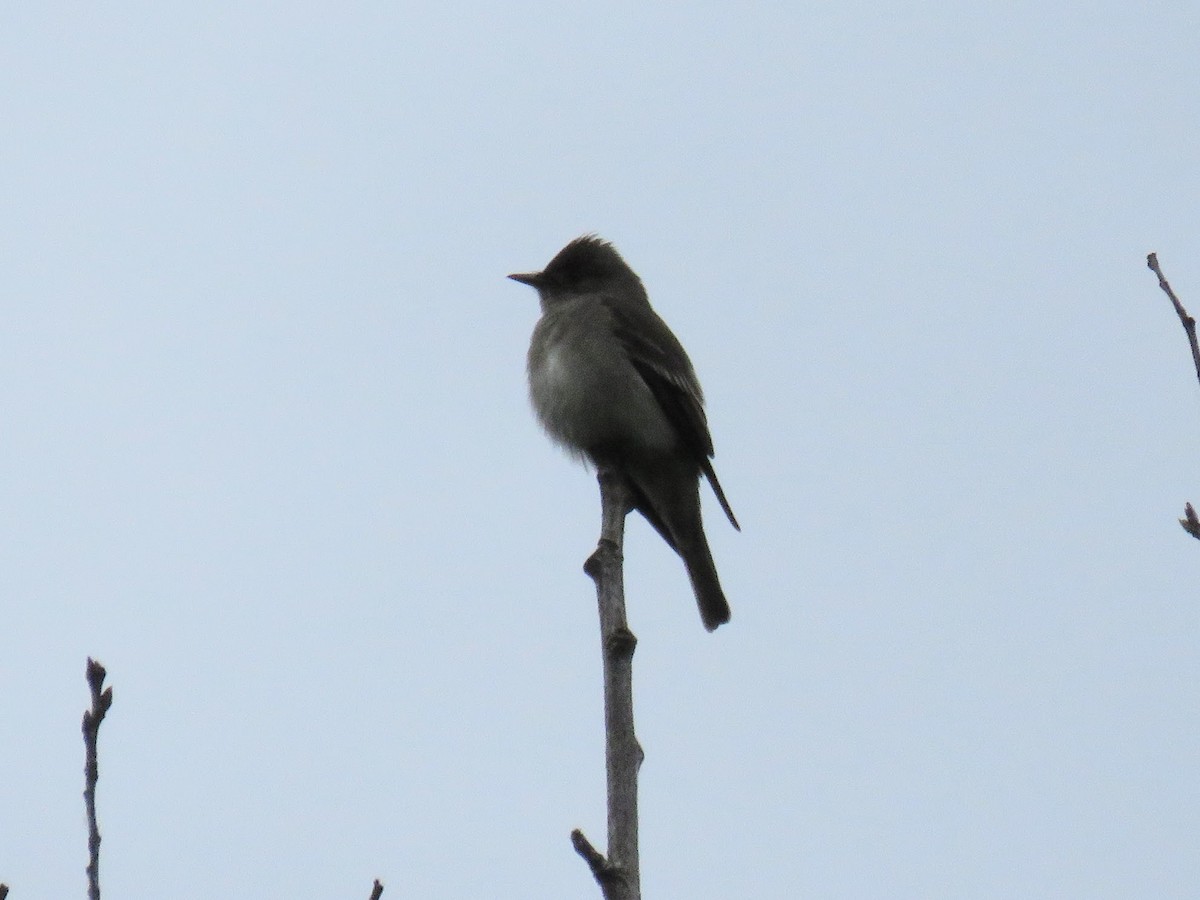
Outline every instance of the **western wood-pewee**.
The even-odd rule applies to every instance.
[[[623,474],[632,489],[634,506],[681,557],[687,569],[705,628],[711,631],[731,618],[703,529],[698,480],[703,473],[733,526],[740,529],[709,460],[715,452],[704,412],[702,390],[684,348],[652,308],[642,282],[610,244],[592,235],[573,240],[540,272],[509,275],[512,279],[537,289],[543,313],[534,330],[527,359],[531,402],[543,427],[554,440],[597,466],[610,466]]]

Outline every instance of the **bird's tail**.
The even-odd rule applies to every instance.
[[[699,493],[698,474],[689,461],[676,460],[674,467],[668,464],[627,469],[627,475],[634,492],[634,505],[681,558],[686,567],[705,628],[710,632],[730,620],[731,611],[720,584],[715,565],[703,530]]]
[[[704,626],[710,632],[731,620],[731,610],[720,584],[716,568],[703,533],[700,532],[698,541],[693,541],[688,547],[679,549],[689,576]]]

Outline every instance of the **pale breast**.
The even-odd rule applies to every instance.
[[[539,320],[534,332],[528,357],[530,399],[540,422],[553,439],[580,453],[603,444],[632,444],[647,450],[667,450],[676,444],[674,432],[650,390],[625,355],[623,347],[613,335],[604,305],[580,300],[552,309]]]

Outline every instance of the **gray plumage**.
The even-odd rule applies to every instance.
[[[539,293],[542,315],[535,328],[528,355],[530,398],[540,423],[555,441],[598,466],[608,465],[622,471],[632,488],[635,506],[685,562],[705,627],[711,631],[731,618],[703,530],[698,481],[703,473],[734,528],[739,527],[711,464],[713,446],[703,407],[703,394],[686,351],[651,307],[642,283],[611,245],[591,235],[570,242],[541,272],[509,275],[512,279],[533,286]]]

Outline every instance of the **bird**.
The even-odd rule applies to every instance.
[[[632,505],[682,559],[705,627],[710,632],[730,620],[731,613],[704,533],[699,492],[700,477],[706,478],[731,525],[741,530],[712,465],[714,450],[699,381],[683,346],[652,307],[642,281],[610,243],[590,233],[569,242],[541,271],[508,275],[510,279],[537,289],[542,313],[532,334],[527,361],[530,400],[538,421],[553,441],[597,468],[611,468],[622,474],[632,493]]]

